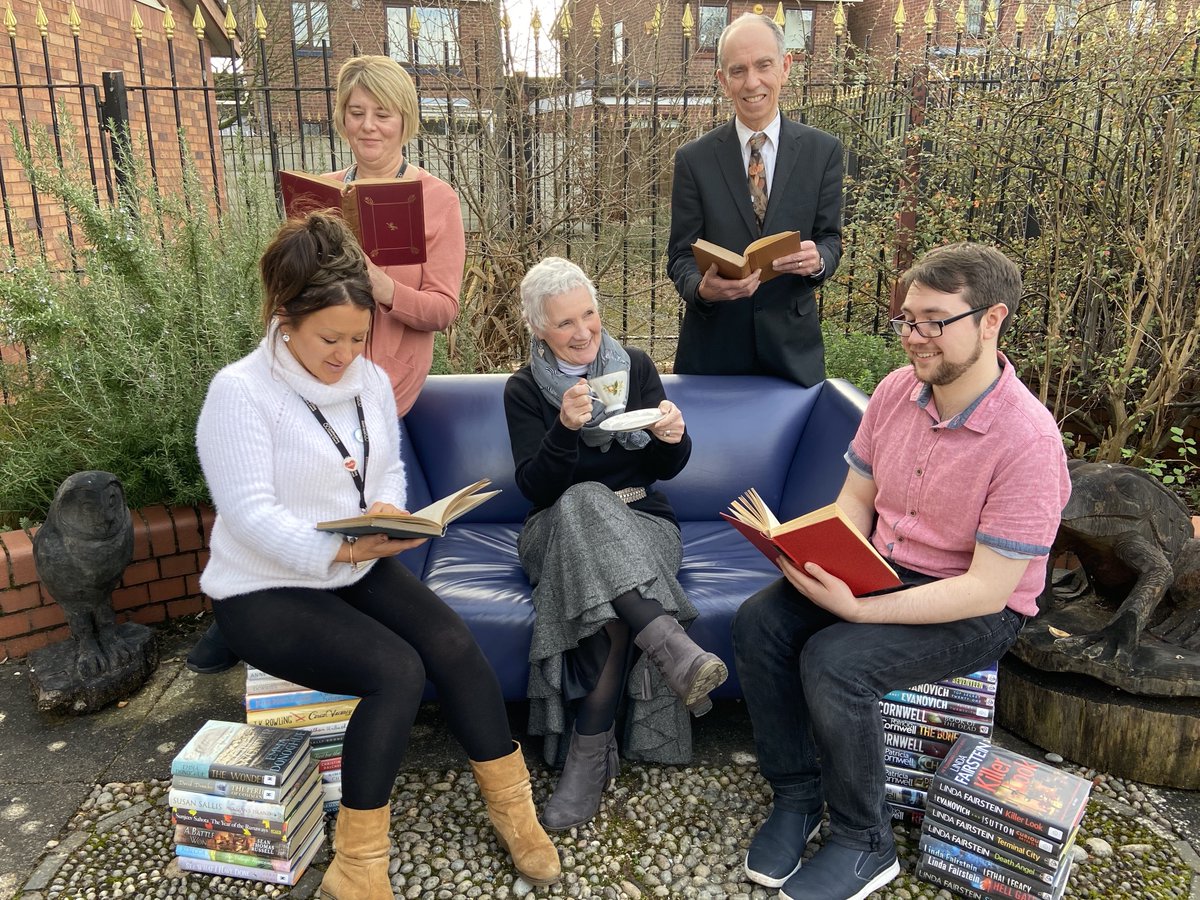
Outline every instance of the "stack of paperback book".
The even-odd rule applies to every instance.
[[[921,823],[933,774],[961,733],[987,737],[992,734],[998,666],[993,666],[966,676],[891,692],[880,703],[885,733],[886,796],[893,809],[893,818],[917,825]]]
[[[245,702],[247,723],[282,728],[302,730],[310,735],[312,756],[318,760],[324,808],[327,813],[337,813],[341,797],[341,750],[347,723],[358,701],[357,697],[315,691],[294,683],[274,677],[247,665]]]
[[[204,725],[172,762],[172,787],[168,795],[175,830],[176,854],[180,869],[294,886],[323,842],[325,834],[318,769],[309,752],[309,739],[306,732],[211,720]]]
[[[1058,900],[1064,893],[1071,866],[1071,851],[1091,788],[1090,781],[990,744],[980,738],[964,735],[951,750],[932,779],[920,843],[917,876],[969,898],[1014,898],[1018,900]]]

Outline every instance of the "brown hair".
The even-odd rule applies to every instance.
[[[355,87],[362,87],[385,109],[402,117],[402,127],[400,137],[401,145],[407,144],[417,132],[420,120],[419,104],[414,83],[409,75],[399,63],[387,56],[365,55],[351,58],[344,63],[338,72],[333,122],[340,136],[346,138],[345,119],[348,100]]]
[[[268,328],[275,318],[293,325],[321,309],[348,303],[373,312],[375,304],[371,291],[365,256],[346,224],[340,219],[327,213],[315,212],[302,219],[292,219],[284,223],[262,255],[259,268],[264,290],[262,311],[264,328]]]
[[[941,293],[958,294],[974,309],[985,308],[1002,303],[1007,307],[1008,312],[998,331],[997,337],[1002,336],[1015,316],[1022,293],[1022,280],[1020,270],[1016,264],[997,249],[984,243],[961,242],[932,249],[921,257],[900,279],[905,291],[916,282]]]

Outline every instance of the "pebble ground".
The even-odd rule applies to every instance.
[[[534,888],[519,879],[494,839],[474,779],[464,770],[421,770],[400,775],[393,794],[391,879],[396,897],[448,900],[534,896],[585,898],[750,898],[760,900],[779,894],[744,881],[741,866],[748,840],[767,812],[770,794],[750,755],[741,752],[730,765],[680,768],[627,765],[593,823],[554,836],[563,860],[564,879],[552,887]],[[21,900],[116,900],[313,897],[328,857],[324,850],[295,889],[182,872],[174,863],[165,780],[97,786],[58,842],[51,843],[30,881],[15,896]],[[1066,765],[1095,784],[1074,852],[1075,864],[1066,898],[1152,898],[1200,900],[1200,857],[1167,820],[1155,789]],[[874,897],[886,900],[949,898],[952,894],[914,878],[919,831],[913,827],[896,826],[903,874]],[[534,772],[535,801],[544,803],[553,786],[553,775],[540,769]]]

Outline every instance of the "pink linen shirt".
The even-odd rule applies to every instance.
[[[1028,567],[1006,605],[1018,613],[1032,616],[1045,579],[1045,558],[1049,553],[1071,488],[1061,436],[1053,416],[1016,376],[1011,363],[1000,353],[1001,375],[969,407],[948,421],[939,421],[931,387],[917,380],[910,366],[890,373],[875,390],[845,459],[856,472],[876,482],[876,522],[871,541],[881,554],[904,567],[942,579],[968,571],[977,542],[1009,558],[1029,559]]]

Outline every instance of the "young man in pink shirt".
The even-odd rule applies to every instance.
[[[908,292],[894,325],[912,364],[880,382],[846,455],[850,468],[837,501],[901,576],[906,586],[885,594],[855,598],[845,584],[812,563],[800,570],[781,559],[784,577],[747,600],[733,621],[735,659],[754,729],[760,768],[774,790],[774,810],[752,841],[744,867],[749,878],[795,900],[858,900],[890,882],[899,872],[884,789],[883,727],[878,700],[892,690],[961,675],[991,664],[1007,651],[1027,618],[1036,614],[1048,554],[1071,488],[1061,438],[1055,419],[1018,378],[997,345],[1023,293],[1017,265],[990,247],[962,242],[929,252],[902,278]],[[828,805],[831,839],[801,868],[801,858]]]

